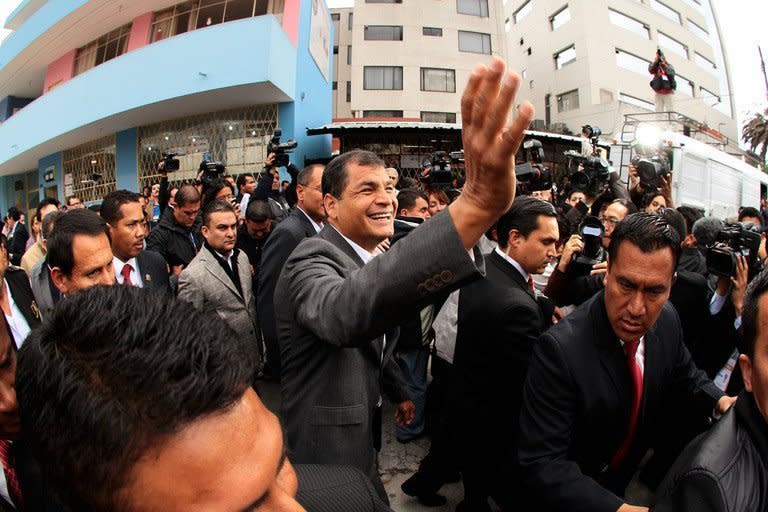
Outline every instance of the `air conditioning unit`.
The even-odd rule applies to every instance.
[[[545,120],[541,119],[534,119],[531,125],[531,129],[537,131],[545,131],[546,127],[546,125]]]

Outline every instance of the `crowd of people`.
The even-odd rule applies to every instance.
[[[447,503],[439,488],[461,479],[465,493],[457,511],[524,510],[615,511],[765,510],[768,503],[768,293],[764,225],[768,225],[768,209],[742,208],[737,219],[715,219],[685,205],[674,209],[667,177],[653,187],[640,184],[633,168],[629,188],[615,176],[588,185],[564,182],[528,193],[517,186],[513,162],[534,112],[525,102],[508,125],[519,81],[498,59],[474,70],[461,101],[465,163],[461,191],[403,179],[371,151],[354,150],[300,170],[289,165],[290,182],[283,181],[271,155],[259,176],[205,176],[173,188],[161,161],[159,183],[142,192],[112,191],[93,209],[72,196],[62,208],[55,199],[41,200],[28,233],[18,208],[10,207],[0,241],[0,300],[5,320],[0,339],[0,510],[142,511],[241,510],[387,511],[390,504],[376,465],[384,421],[394,421],[397,441],[405,444],[428,434],[430,450],[401,490],[428,508]],[[265,382],[280,382],[281,408],[277,416],[264,405],[258,390]],[[651,490],[646,500],[625,492],[632,479]],[[382,417],[384,398],[395,405],[395,419]],[[715,244],[734,232],[731,246]]]

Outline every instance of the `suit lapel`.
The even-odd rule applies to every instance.
[[[151,273],[145,268],[146,260],[144,251],[141,251],[136,258],[137,266],[137,272],[140,278],[144,288],[150,288],[154,286]]]
[[[239,299],[243,302],[243,297],[241,297],[230,277],[226,273],[214,256],[206,247],[201,248],[201,253],[205,251],[200,258],[201,262],[206,270],[209,273],[223,284]]]
[[[658,337],[655,332],[655,327],[652,327],[645,336],[644,352],[643,390],[641,416],[641,425],[646,416],[646,412],[651,413],[656,409],[656,401],[659,397],[660,381],[661,375],[658,370],[663,367],[662,354],[662,348]]]
[[[535,298],[523,276],[511,263],[506,260],[494,250],[488,257],[488,261],[493,264],[517,286],[527,293],[531,298],[535,300]]]
[[[605,369],[611,380],[618,395],[618,402],[624,408],[629,410],[630,404],[631,384],[626,366],[625,356],[621,344],[610,325],[605,308],[604,292],[601,292],[597,300],[592,303],[591,307],[590,316],[596,320],[594,330],[594,338],[596,342],[601,364]]]
[[[293,210],[292,214],[296,216],[303,227],[307,237],[311,237],[317,234],[314,227],[306,215],[297,207]]]

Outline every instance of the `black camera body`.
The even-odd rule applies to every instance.
[[[738,223],[726,223],[717,235],[716,240],[707,250],[706,257],[707,269],[709,273],[722,277],[735,277],[737,268],[737,255],[743,255],[747,260],[750,278],[757,274],[760,270],[760,264],[758,252],[761,241],[761,233],[755,226]]]
[[[661,179],[667,177],[671,171],[671,165],[669,160],[664,155],[656,154],[649,158],[634,157],[631,162],[633,166],[637,169],[637,172],[641,186],[646,190],[657,188],[661,186]]]
[[[434,152],[423,164],[424,169],[429,170],[429,174],[421,174],[418,180],[427,185],[445,189],[453,187],[453,180],[457,177],[454,171],[458,168],[458,164],[464,162],[464,150],[449,152],[440,150]]]
[[[199,167],[199,171],[202,171],[202,175],[200,179],[203,185],[206,187],[217,178],[221,176],[225,172],[226,168],[224,163],[217,161],[211,161],[209,153],[206,153]]]
[[[179,159],[175,158],[180,153],[163,153],[163,158],[164,166],[163,170],[167,172],[172,171],[178,171],[180,168],[180,163]]]
[[[604,234],[604,228],[601,222],[597,217],[591,216],[585,216],[579,226],[577,232],[580,236],[584,244],[583,250],[574,256],[568,267],[568,273],[573,276],[588,276],[592,270],[593,266],[604,261],[606,256],[606,252],[602,245],[602,238]]]
[[[563,153],[569,159],[569,168],[573,162],[581,166],[582,170],[577,170],[570,175],[570,182],[574,189],[581,192],[585,192],[601,188],[608,184],[610,176],[610,164],[603,158],[596,156],[586,156],[576,151],[570,150]]]
[[[290,159],[289,154],[295,150],[299,143],[292,139],[285,142],[281,142],[282,130],[277,127],[274,132],[272,137],[268,143],[267,149],[267,153],[274,153],[275,157],[273,165],[277,167],[287,167],[290,163]]]
[[[542,143],[534,138],[523,142],[523,150],[524,162],[515,165],[515,172],[518,182],[527,184],[530,190],[549,190],[552,186],[552,171],[543,164],[544,154]]]

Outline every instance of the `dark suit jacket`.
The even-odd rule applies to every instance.
[[[519,458],[529,492],[538,497],[538,510],[563,510],[601,512],[614,512],[622,503],[620,497],[640,458],[664,433],[667,418],[663,414],[666,396],[685,396],[702,411],[710,411],[722,394],[701,370],[697,369],[684,345],[678,317],[670,303],[665,305],[657,321],[645,335],[644,389],[638,428],[632,448],[618,472],[606,468],[625,436],[631,405],[631,381],[623,350],[606,316],[604,295],[602,291],[541,336],[535,348],[524,390],[520,429]]]
[[[309,512],[391,512],[391,510],[378,496],[367,476],[357,469],[349,466],[298,464],[294,466],[299,485],[296,500]]]
[[[11,264],[17,266],[21,264],[21,259],[26,249],[26,244],[29,238],[29,234],[24,225],[19,222],[16,222],[13,233],[8,237],[7,246]]]
[[[51,493],[43,478],[39,464],[32,454],[24,440],[14,441],[11,451],[14,460],[17,477],[20,485],[26,512],[64,512],[69,510],[65,507],[60,505]],[[16,508],[6,500],[0,497],[0,512],[16,512]]]
[[[408,237],[365,265],[353,249],[333,227],[328,225],[316,236],[305,240],[294,250],[283,269],[275,293],[275,305],[283,367],[281,377],[282,412],[292,460],[298,463],[343,464],[354,466],[371,476],[374,468],[373,419],[382,391],[396,404],[408,398],[407,387],[392,354],[397,342],[397,325],[418,307],[427,305],[431,295],[456,287],[480,274],[462,245],[449,214],[435,217]],[[477,261],[482,262],[482,256],[475,250]],[[387,348],[382,355],[384,334]]]
[[[10,291],[14,301],[31,329],[34,329],[41,324],[41,314],[40,309],[37,304],[27,276],[25,272],[19,268],[9,267],[6,272],[5,278],[8,283]],[[15,341],[18,346],[18,340],[13,340]],[[9,334],[11,333],[9,328]]]
[[[141,277],[144,287],[148,288],[164,290],[170,292],[170,286],[168,270],[166,262],[162,255],[154,251],[146,250],[142,250],[137,257],[138,268],[137,271]]]
[[[277,346],[278,339],[275,316],[274,295],[280,273],[288,258],[301,241],[316,234],[314,227],[304,213],[297,208],[293,210],[289,216],[278,225],[270,235],[264,247],[259,272],[259,277],[257,293],[257,304],[258,318],[267,346]],[[279,361],[269,361],[276,372],[280,369]]]

